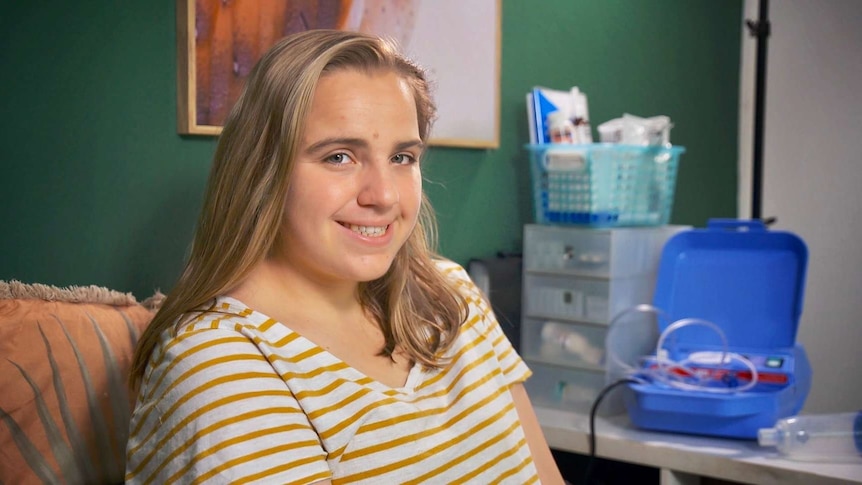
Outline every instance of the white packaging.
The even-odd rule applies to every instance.
[[[672,124],[669,117],[663,115],[645,118],[626,113],[622,117],[610,120],[598,126],[600,141],[606,143],[613,143],[642,146],[670,146],[670,131]]]

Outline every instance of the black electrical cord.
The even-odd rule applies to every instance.
[[[596,457],[596,445],[595,418],[598,407],[601,402],[608,393],[615,388],[623,384],[636,383],[641,382],[633,378],[622,378],[604,387],[599,393],[592,404],[589,415],[589,434],[588,438],[589,444],[589,457],[583,481],[584,485],[589,485],[591,479]]]

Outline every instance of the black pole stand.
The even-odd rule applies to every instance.
[[[762,207],[763,169],[763,134],[765,103],[767,56],[767,40],[771,32],[771,26],[768,18],[769,0],[759,0],[759,15],[757,21],[745,20],[751,36],[755,36],[757,44],[755,101],[753,151],[753,170],[751,219],[760,219]]]

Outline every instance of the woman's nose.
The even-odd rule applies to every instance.
[[[357,202],[363,206],[390,206],[396,204],[399,200],[399,194],[396,176],[393,169],[393,165],[388,163],[374,163],[366,165],[362,171],[362,176],[359,193],[357,196]]]

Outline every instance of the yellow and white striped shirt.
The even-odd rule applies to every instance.
[[[127,483],[288,483],[305,484],[329,478],[335,483],[538,483],[537,473],[508,388],[531,374],[502,332],[489,307],[460,265],[442,261],[439,268],[457,283],[469,300],[469,316],[449,353],[452,362],[443,369],[428,371],[414,365],[403,388],[394,389],[371,379],[287,327],[227,296],[216,299],[217,310],[184,327],[176,338],[165,332],[147,369],[132,418],[127,451]]]

